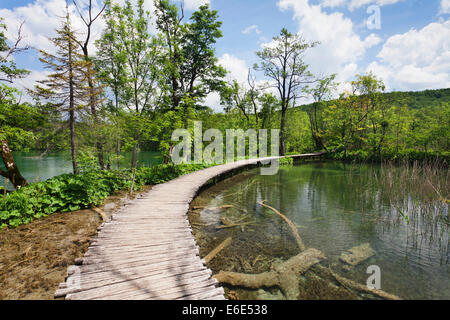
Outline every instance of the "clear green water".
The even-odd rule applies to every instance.
[[[211,262],[212,271],[224,270],[251,273],[260,273],[268,270],[269,266],[256,261],[259,255],[270,261],[285,260],[298,253],[298,249],[287,225],[272,212],[257,203],[263,200],[280,211],[295,223],[306,246],[320,249],[328,257],[323,265],[330,266],[344,276],[365,285],[369,276],[366,272],[369,265],[378,265],[381,271],[381,289],[406,299],[450,299],[450,272],[448,206],[443,202],[431,206],[434,211],[421,215],[411,215],[409,224],[379,191],[385,187],[372,177],[379,167],[346,165],[339,163],[310,163],[297,166],[280,168],[279,173],[273,176],[261,176],[258,169],[253,169],[227,179],[204,191],[195,200],[192,205],[213,207],[232,204],[234,208],[220,211],[210,210],[191,211],[189,220],[193,223],[197,239],[205,254],[230,235],[233,243]],[[340,253],[366,242],[375,250],[375,255],[348,271],[344,271],[339,260]],[[236,221],[243,217],[247,211],[248,217],[243,220],[253,222],[243,228],[216,229],[224,217]],[[411,194],[402,194],[407,205]],[[436,215],[441,215],[445,220],[435,220]]]
[[[41,158],[38,157],[41,152],[14,152],[13,155],[22,175],[30,182],[43,181],[55,176],[65,173],[72,173],[72,165],[70,155],[68,152],[51,153]],[[162,163],[162,158],[159,152],[150,152],[140,152],[138,158],[138,166],[151,166]],[[121,167],[129,167],[131,160],[131,152],[122,153]],[[0,186],[5,186],[5,179],[0,176]],[[9,183],[8,189],[12,189],[12,187]],[[112,165],[116,167],[115,163]]]

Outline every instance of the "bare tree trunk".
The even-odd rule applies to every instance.
[[[103,6],[99,12],[93,17],[92,12],[93,7],[92,0],[89,0],[88,7],[88,19],[83,18],[82,10],[74,0],[74,4],[81,18],[86,26],[87,30],[87,34],[84,43],[77,41],[83,52],[84,58],[87,63],[89,60],[88,46],[90,41],[91,31],[92,25],[95,21],[102,13],[106,7],[106,2]],[[96,109],[96,103],[95,98],[97,94],[94,84],[92,71],[90,63],[88,66],[87,74],[89,90],[90,98],[89,102],[94,123],[94,127],[97,128],[99,127],[99,122]],[[96,132],[95,134],[96,142],[96,146],[99,165],[102,170],[106,169],[104,160],[103,149],[103,145],[101,135]]]
[[[132,153],[131,165],[131,169],[135,169],[137,166],[138,149],[138,143],[135,139],[135,142]]]
[[[95,96],[96,94],[94,85],[91,72],[91,68],[92,67],[88,66],[88,83],[90,95],[90,106],[95,128],[99,128],[99,121],[97,113],[96,106]],[[102,141],[101,136],[102,135],[97,132],[95,134],[96,142],[96,146],[98,158],[99,165],[102,170],[105,170],[105,165],[103,151],[103,145]],[[85,58],[88,59],[88,57],[86,54]]]
[[[280,156],[284,156],[286,154],[285,137],[285,123],[286,109],[283,108],[281,111],[281,115],[280,134]]]
[[[74,174],[78,174],[76,155],[77,151],[76,147],[75,130],[75,117],[74,94],[73,72],[72,57],[72,45],[69,41],[69,50],[68,54],[69,68],[69,125],[70,129],[71,151],[73,171]]]
[[[77,159],[76,137],[75,130],[75,114],[73,106],[73,101],[71,101],[71,106],[69,112],[69,122],[70,130],[71,150],[73,172],[74,174],[78,174],[77,162],[76,157]],[[71,97],[71,100],[73,100],[73,97]]]
[[[10,180],[13,185],[16,189],[27,185],[28,184],[25,178],[21,174],[18,167],[15,162],[13,158],[11,149],[9,147],[8,143],[6,139],[0,141],[1,147],[1,153],[4,165],[5,165],[6,171],[0,170],[0,175]]]
[[[119,135],[117,139],[117,169],[121,168],[120,167],[120,158],[121,154],[120,153],[121,149],[120,138],[120,132]]]

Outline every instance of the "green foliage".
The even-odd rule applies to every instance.
[[[282,166],[292,166],[293,164],[293,158],[290,157],[287,157],[279,159],[279,165]]]
[[[330,150],[336,149],[335,158],[341,160],[380,161],[385,159],[396,160],[406,159],[419,160],[429,157],[438,157],[445,158],[445,152],[449,149],[450,127],[450,106],[445,93],[447,89],[437,91],[442,93],[443,100],[435,101],[428,106],[413,109],[408,106],[409,99],[404,97],[410,94],[393,93],[385,94],[383,82],[374,75],[370,73],[362,76],[358,75],[356,80],[351,83],[352,89],[350,93],[343,94],[339,99],[321,103],[323,105],[314,111],[320,119],[320,130],[316,131],[321,142]],[[302,106],[301,109],[309,111],[312,107]]]
[[[195,107],[200,109],[200,101],[211,92],[220,90],[223,84],[222,78],[226,75],[225,69],[219,65],[215,52],[214,46],[216,41],[223,36],[220,28],[222,24],[219,19],[217,10],[211,10],[208,4],[203,5],[193,12],[190,18],[190,22],[184,22],[184,13],[170,0],[155,0],[155,7],[156,25],[159,38],[163,41],[162,75],[166,84],[163,93],[163,102],[160,108],[174,110],[178,108]]]
[[[12,55],[16,53],[28,49],[26,48],[19,48],[17,43],[21,41],[20,40],[16,43],[14,47],[10,47],[7,42],[7,39],[5,34],[7,27],[3,22],[3,18],[0,17],[0,81],[12,83],[14,79],[21,78],[31,73],[27,70],[18,68],[13,58],[12,60]],[[18,38],[21,38],[19,30]]]
[[[90,169],[76,175],[72,174],[64,174],[45,181],[31,184],[7,195],[0,199],[0,228],[7,227],[16,227],[30,222],[34,219],[43,217],[56,212],[64,212],[78,210],[100,205],[104,199],[116,191],[129,190],[132,182],[132,170],[116,170],[104,171],[96,169]],[[168,164],[151,167],[143,167],[136,169],[135,189],[139,189],[144,185],[152,185],[162,183],[188,173],[211,166],[204,164],[188,164],[178,165]],[[87,165],[91,160],[85,160]]]

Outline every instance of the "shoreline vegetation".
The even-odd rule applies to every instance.
[[[96,207],[102,204],[107,197],[118,191],[132,191],[132,189],[139,191],[144,186],[154,185],[166,182],[184,174],[207,168],[216,164],[204,164],[162,164],[151,167],[138,167],[134,172],[130,169],[106,170],[95,169],[83,171],[77,174],[63,174],[49,179],[45,181],[32,183],[13,192],[7,192],[4,188],[0,197],[0,230],[6,227],[13,228],[57,212],[67,212]],[[354,163],[377,163],[391,171],[396,166],[411,167],[416,182],[420,178],[418,172],[433,172],[435,177],[440,170],[448,169],[448,157],[439,155],[421,155],[420,160],[407,158],[397,158],[393,160],[367,159],[357,154],[348,153],[346,158],[342,158],[342,152],[326,154],[326,161],[338,161]],[[293,158],[286,157],[279,160],[280,165],[292,165],[294,162]],[[407,179],[403,177],[403,184]],[[431,186],[437,192],[433,186],[430,181]],[[443,200],[448,202],[448,198]]]
[[[65,174],[54,177],[42,182],[32,183],[9,194],[4,193],[0,201],[0,230],[6,227],[15,227],[49,215],[56,212],[65,212],[91,208],[102,204],[103,200],[117,191],[122,191],[139,190],[145,185],[153,185],[165,182],[184,174],[208,167],[206,164],[187,164],[181,165],[164,164],[151,167],[141,167],[136,169],[134,176],[132,170],[90,170],[76,174]]]
[[[133,175],[132,169],[107,170],[96,169],[83,171],[77,174],[62,174],[41,182],[30,183],[26,186],[12,192],[7,192],[4,188],[0,196],[0,230],[7,227],[12,228],[22,225],[57,212],[68,212],[100,206],[106,198],[117,191],[124,191],[141,190],[143,186],[150,186],[166,182],[188,173],[207,168],[216,164],[162,164],[151,167],[138,167]],[[279,165],[292,164],[292,158],[280,159]]]

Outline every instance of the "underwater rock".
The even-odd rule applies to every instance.
[[[276,290],[275,293],[272,293],[263,289],[259,289],[256,293],[256,298],[259,300],[285,300],[285,298],[283,294],[280,290]]]
[[[354,247],[350,249],[346,252],[343,252],[339,258],[339,260],[345,263],[344,269],[349,270],[350,268],[355,266],[366,260],[371,257],[375,254],[375,251],[371,248],[369,243],[364,243],[362,244]]]

